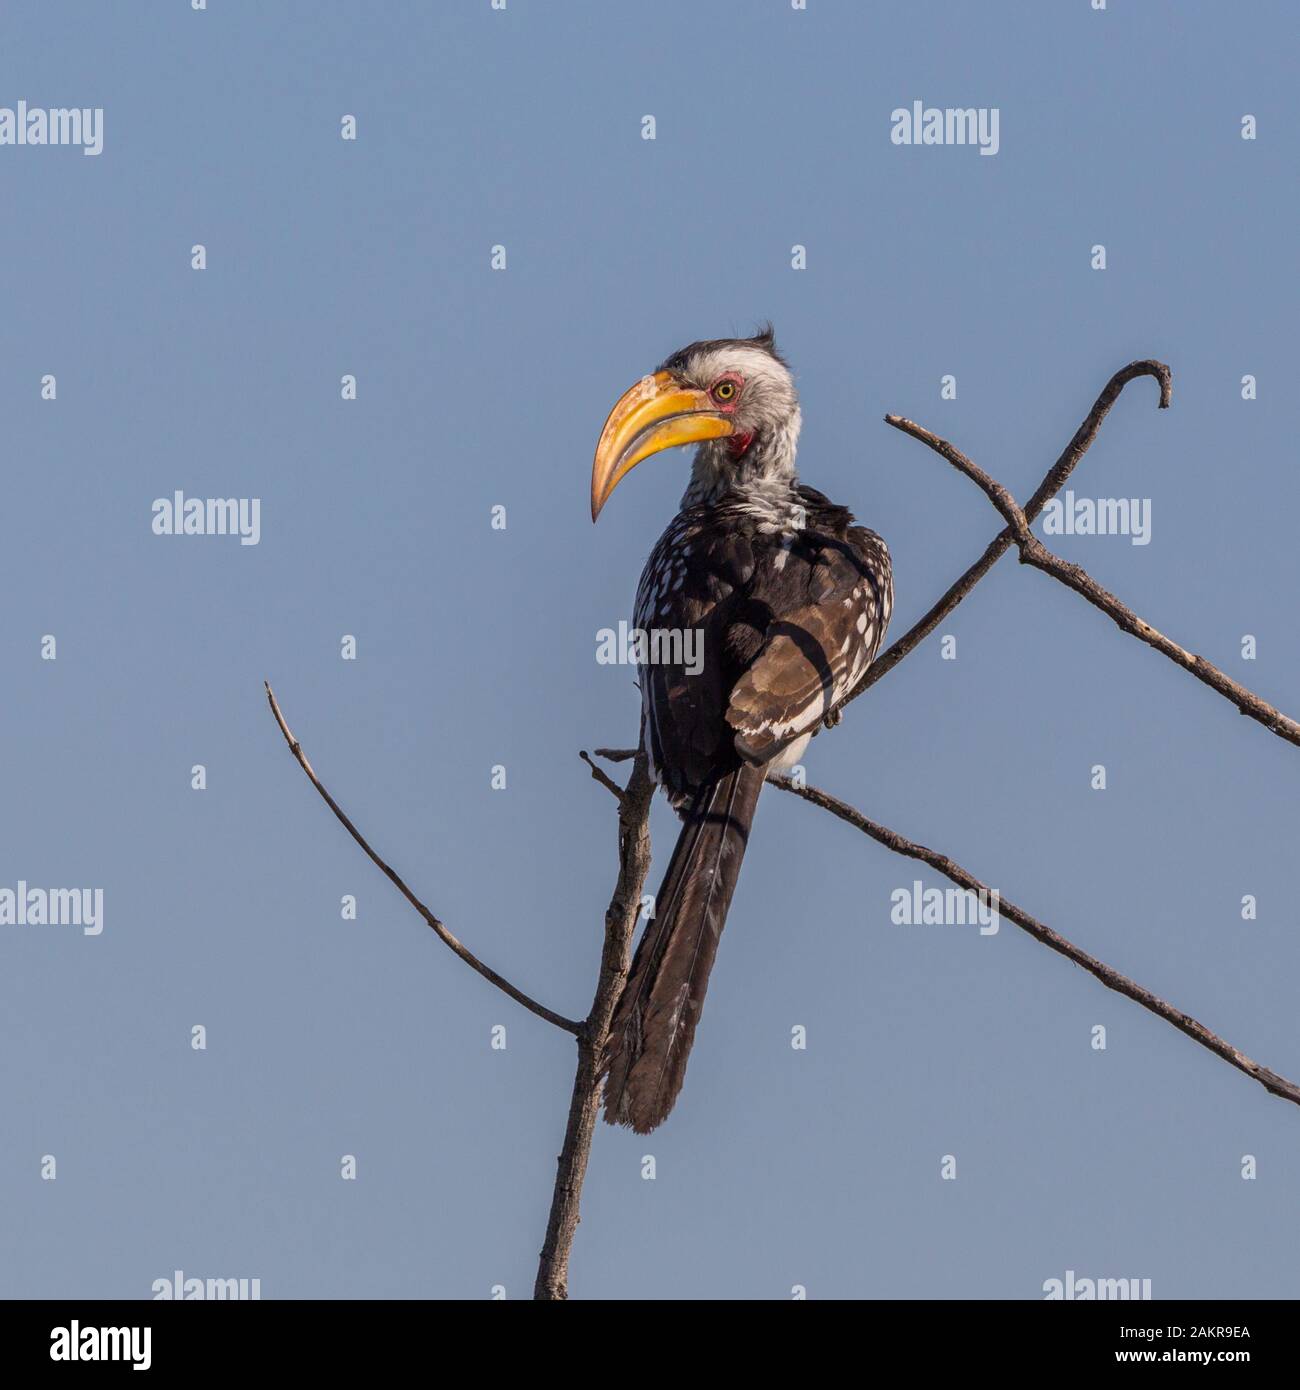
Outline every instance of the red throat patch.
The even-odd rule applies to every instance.
[[[729,451],[733,459],[740,459],[745,455],[751,446],[754,438],[753,432],[738,432],[728,437],[727,442]]]

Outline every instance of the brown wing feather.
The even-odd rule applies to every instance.
[[[893,591],[888,552],[878,535],[854,526],[843,543],[825,547],[805,565],[803,577],[811,601],[778,616],[769,627],[762,649],[733,687],[726,717],[735,734],[737,751],[750,760],[767,761],[789,743],[812,730],[867,669],[879,649],[888,620]]]

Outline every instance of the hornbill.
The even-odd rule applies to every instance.
[[[752,338],[698,341],[672,355],[621,397],[608,417],[596,449],[590,490],[593,522],[622,478],[642,460],[672,446],[697,443],[690,482],[676,514],[649,557],[635,597],[635,630],[648,636],[639,646],[670,659],[640,662],[643,738],[653,772],[684,823],[615,1012],[602,1059],[605,1119],[645,1134],[665,1120],[678,1094],[760,791],[767,776],[796,765],[820,724],[836,722],[836,704],[866,672],[879,648],[893,607],[891,562],[884,540],[796,476],[795,460],[801,417],[794,381],[768,327]],[[673,663],[686,643],[648,640],[663,631],[698,634],[703,659]]]

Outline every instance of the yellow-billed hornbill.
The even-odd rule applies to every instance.
[[[640,461],[668,447],[697,442],[690,485],[643,571],[635,602],[635,627],[647,634],[697,632],[702,662],[640,665],[644,740],[654,772],[684,823],[616,1010],[603,1059],[605,1119],[645,1133],[660,1125],[676,1101],[761,787],[768,774],[796,765],[813,734],[868,668],[882,641],[892,607],[891,563],[885,541],[819,492],[799,483],[794,465],[801,418],[795,384],[768,328],[753,338],[700,341],[678,352],[621,397],[607,419],[594,458],[591,500],[594,521],[620,480]],[[644,643],[675,658],[685,643]]]

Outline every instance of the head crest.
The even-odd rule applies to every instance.
[[[780,361],[775,342],[774,329],[770,320],[763,324],[759,330],[749,341],[765,350]]]
[[[788,364],[776,347],[773,327],[770,321],[763,324],[753,336],[748,338],[734,338],[696,341],[674,353],[661,364],[661,370],[675,371],[685,367],[690,360],[699,353],[713,351],[740,344],[756,347],[766,352],[775,360],[788,368]]]

